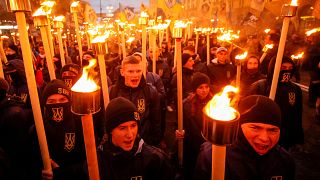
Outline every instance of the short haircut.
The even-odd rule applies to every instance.
[[[189,46],[187,46],[183,48],[183,51],[187,50],[190,51],[195,52],[195,47],[191,45]]]
[[[141,62],[141,61],[133,56],[129,56],[125,57],[121,64],[122,69],[126,64],[140,64]]]

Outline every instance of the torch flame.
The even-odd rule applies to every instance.
[[[146,18],[150,16],[144,11],[143,10],[140,14],[140,17],[145,17]]]
[[[212,118],[217,120],[226,121],[232,120],[236,118],[236,112],[237,112],[234,108],[230,106],[231,98],[229,98],[228,93],[230,92],[234,92],[234,93],[238,92],[238,88],[228,85],[222,90],[224,91],[216,95],[209,101],[204,110],[207,115]]]
[[[55,5],[55,1],[46,1],[40,4],[43,6],[45,6],[51,8]]]
[[[312,34],[320,31],[320,26],[319,28],[315,28],[310,30],[305,33],[307,36],[313,35]]]
[[[247,51],[242,54],[236,56],[235,59],[241,60],[246,58],[248,53]]]
[[[267,34],[272,30],[268,28],[269,29],[265,29],[264,32]]]
[[[129,38],[126,42],[126,43],[130,43],[135,40],[135,37],[129,37]]]
[[[80,1],[76,1],[72,3],[71,6],[72,7],[77,7],[79,5]]]
[[[5,35],[2,35],[0,39],[2,40],[7,39],[9,39],[9,37]]]
[[[174,26],[174,28],[186,28],[187,26],[187,24],[182,21],[175,21]]]
[[[223,41],[230,41],[231,40],[231,36],[230,32],[226,33],[225,33],[221,36],[217,37],[218,40]]]
[[[41,16],[47,16],[47,14],[43,8],[44,7],[41,7],[37,9],[32,16],[34,17]]]
[[[98,43],[104,43],[105,42],[107,37],[108,37],[109,34],[105,34],[107,35],[99,35],[95,37],[92,41],[93,44]]]
[[[299,0],[292,0],[290,4],[292,6],[298,6],[298,5],[297,1]]]
[[[53,21],[57,21],[61,22],[64,21],[65,17],[61,15],[62,16],[58,16],[53,19]]]
[[[96,63],[96,59],[92,59],[89,61],[89,65],[83,68],[83,72],[81,77],[80,78],[74,85],[71,89],[72,91],[77,92],[93,92],[97,90],[99,88],[93,79],[88,77],[89,71]]]
[[[266,44],[265,46],[267,47],[265,48],[272,49],[274,45],[272,44]]]
[[[294,59],[301,59],[303,57],[304,53],[303,51],[302,53],[301,53],[297,55],[291,55],[291,58]]]

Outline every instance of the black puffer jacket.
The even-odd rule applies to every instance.
[[[211,81],[211,83],[213,86],[213,88],[219,91],[225,86],[231,84],[232,81],[234,80],[235,76],[236,73],[235,68],[233,65],[229,64],[210,63],[207,68],[208,68],[208,75]]]
[[[155,87],[145,81],[144,77],[142,75],[138,88],[133,88],[129,87],[124,84],[124,79],[121,75],[116,84],[110,87],[109,95],[111,100],[117,97],[123,97],[129,100],[135,104],[140,115],[141,119],[141,129],[140,133],[142,138],[150,145],[158,145],[161,140],[161,123],[160,102],[159,95]]]
[[[238,138],[239,140],[234,144],[230,146],[227,146],[225,172],[225,180],[265,180],[276,179],[289,180],[293,180],[295,173],[295,166],[293,158],[282,148],[277,145],[266,154],[261,156],[257,154],[246,139],[241,131]],[[203,180],[207,180],[211,179],[211,169],[212,147],[211,143],[207,142],[202,145],[199,156],[197,162],[195,173],[195,179]]]
[[[114,146],[108,142],[102,146],[99,147],[98,154],[99,167],[100,177],[101,180],[127,180],[131,179],[156,180],[173,180],[173,176],[172,169],[164,152],[157,148],[146,144],[142,139],[140,140],[137,138],[134,146],[132,150],[128,152],[126,152],[117,147]]]

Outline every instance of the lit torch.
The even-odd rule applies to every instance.
[[[76,1],[72,3],[70,7],[70,10],[73,15],[75,24],[75,30],[77,38],[77,39],[79,50],[80,66],[82,66],[82,43],[80,34],[79,30],[78,15],[77,13],[79,12],[79,4],[80,2],[78,1]]]
[[[61,63],[62,67],[66,64],[65,59],[64,51],[63,46],[62,36],[61,31],[62,31],[64,26],[63,21],[64,23],[65,17],[63,16],[58,16],[53,19],[54,25],[53,27],[56,29],[58,38],[59,46],[60,55],[61,59]]]
[[[267,34],[272,30],[268,28],[263,31]]]
[[[224,180],[225,174],[226,145],[233,143],[236,139],[238,131],[240,114],[231,106],[234,101],[229,97],[229,93],[237,93],[238,89],[232,86],[226,86],[223,91],[214,96],[203,109],[203,121],[202,134],[205,139],[212,143],[212,173],[211,180]]]
[[[183,29],[186,28],[186,24],[181,21],[176,21],[174,25],[172,37],[175,38],[175,48],[174,63],[174,67],[177,67],[177,93],[178,121],[178,129],[181,133],[183,130],[183,106],[182,102],[183,98],[182,93],[182,69],[181,50],[181,41],[183,34]],[[182,140],[178,140],[178,153],[179,165],[182,166],[183,158],[183,140],[181,139]]]
[[[142,11],[140,15],[139,22],[139,23],[142,27],[142,58],[143,74],[146,79],[146,62],[147,64],[146,59],[146,40],[147,36],[146,31],[146,24],[147,26],[149,16],[148,15],[146,12]]]
[[[298,61],[296,62],[297,66],[300,66],[301,62],[302,57],[303,59],[304,52],[302,52],[296,55],[291,55],[291,59],[294,61]]]
[[[307,35],[305,36],[310,36],[315,33],[320,31],[320,26],[319,28],[315,28],[310,30],[305,33]]]
[[[83,68],[83,72],[80,78],[74,85],[71,89],[71,100],[72,98],[71,110],[74,114],[81,115],[81,117],[84,139],[88,166],[89,178],[92,180],[99,180],[99,174],[97,157],[95,140],[92,114],[96,113],[100,111],[100,88],[94,81],[94,80],[89,78],[88,76],[90,68],[92,68],[95,64],[97,60],[93,59],[89,61],[89,65]]]
[[[260,61],[261,64],[262,62],[266,56],[267,55],[267,51],[270,49],[272,49],[274,45],[272,44],[266,44],[263,49],[262,51],[263,51],[262,57],[261,55],[259,62]]]
[[[247,56],[248,52],[247,51],[243,53],[244,54],[238,55],[234,58],[237,60],[238,60],[237,67],[236,84],[236,87],[240,88],[240,84],[241,70],[241,64],[244,58],[245,59]]]
[[[9,37],[7,36],[1,36],[0,39],[0,60],[1,58],[0,65],[0,77],[3,78],[4,78],[4,74],[2,64],[3,62],[4,64],[8,62],[7,61],[6,55],[3,48],[3,39],[9,39]]]
[[[297,1],[298,0],[292,0],[290,5],[286,4],[282,7],[281,15],[284,17],[283,20],[282,30],[281,33],[276,60],[273,76],[271,87],[270,91],[269,98],[273,100],[275,99],[276,89],[277,91],[278,79],[279,75],[282,61],[284,51],[287,35],[288,30],[291,17],[295,16],[298,8]]]

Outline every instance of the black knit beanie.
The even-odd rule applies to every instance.
[[[80,73],[81,67],[79,65],[75,64],[68,64],[64,66],[63,66],[60,73],[61,77],[62,77],[63,72],[69,71],[75,73],[73,74],[78,75]]]
[[[197,91],[196,90],[200,85],[204,84],[208,84],[208,85],[210,84],[210,80],[208,76],[205,74],[198,72],[197,72],[193,74],[192,79],[192,85],[193,91]]]
[[[14,51],[18,54],[19,54],[19,51],[18,46],[17,46],[13,44],[9,44],[8,47]]]
[[[60,94],[66,96],[68,99],[70,103],[71,99],[70,98],[71,94],[70,90],[67,86],[63,81],[58,79],[54,79],[47,84],[42,93],[42,102],[45,106],[47,98],[50,96],[54,94]]]
[[[238,109],[240,113],[240,125],[246,123],[261,123],[268,124],[276,126],[280,128],[281,124],[281,111],[278,105],[273,101],[267,97],[259,95],[251,95],[241,100],[239,103]]]
[[[125,98],[121,97],[117,97],[117,98],[112,99],[109,103],[106,109],[106,129],[107,133],[111,133],[111,131],[119,125],[126,122],[131,121],[137,121],[137,122],[139,126],[140,117],[136,107],[133,103]]]
[[[182,66],[186,64],[189,59],[190,59],[191,55],[187,54],[188,53],[183,53],[182,56]]]

